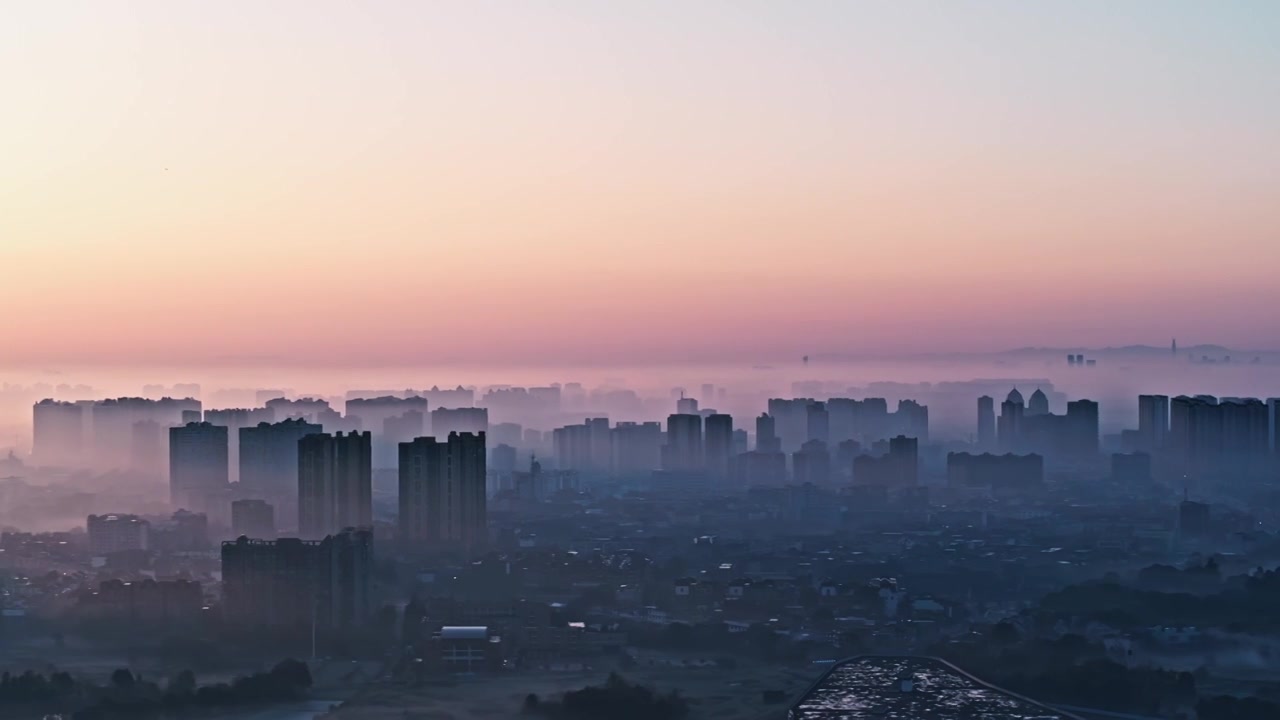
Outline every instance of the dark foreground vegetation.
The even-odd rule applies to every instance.
[[[204,709],[290,701],[303,698],[312,681],[309,669],[304,662],[288,659],[279,663],[269,671],[241,677],[230,683],[199,685],[191,670],[184,670],[162,684],[146,680],[126,669],[114,670],[108,684],[101,685],[74,677],[65,672],[54,672],[48,676],[30,671],[16,676],[6,673],[0,677],[0,717],[32,712],[64,713],[78,720],[111,720],[115,718],[146,718]]]
[[[523,709],[526,715],[535,715],[558,720],[596,720],[603,717],[612,720],[680,720],[688,715],[688,702],[675,691],[664,695],[644,686],[629,683],[619,675],[612,673],[602,686],[589,686],[577,691],[566,692],[560,701],[543,701],[536,695],[526,696]]]

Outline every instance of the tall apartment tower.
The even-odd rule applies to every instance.
[[[774,418],[767,413],[763,413],[756,420],[756,452],[774,453],[781,452],[781,443],[776,432],[776,424]]]
[[[996,443],[996,421],[994,409],[994,398],[985,395],[978,398],[977,405],[978,412],[977,417],[977,443],[980,448],[986,451],[994,450]]]
[[[352,527],[367,528],[372,526],[372,434],[366,431],[358,433],[314,434],[303,437],[298,444],[298,528],[302,537],[319,539]]]
[[[673,414],[668,417],[666,442],[662,451],[662,464],[664,470],[679,472],[695,472],[703,469],[703,432],[701,416],[694,414]]]
[[[45,399],[33,405],[33,442],[32,459],[38,464],[56,466],[78,466],[85,458],[86,451],[85,422],[85,408],[83,404]]]
[[[399,540],[406,550],[427,550],[451,548],[473,549],[483,546],[487,539],[487,521],[485,433],[455,433],[442,442],[434,437],[421,437],[399,444]]]
[[[1162,395],[1140,395],[1138,399],[1139,405],[1139,437],[1143,449],[1149,451],[1163,448],[1167,445],[1170,428],[1170,401],[1168,396]]]
[[[195,422],[169,429],[170,500],[173,505],[197,512],[203,512],[215,517],[224,518],[229,514],[228,496],[228,432],[226,427],[204,422]]]
[[[729,475],[730,463],[733,452],[733,440],[734,430],[732,417],[727,414],[712,414],[705,419],[705,465],[709,476],[720,483],[726,481]]]

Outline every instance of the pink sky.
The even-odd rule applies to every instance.
[[[1164,344],[1171,338],[1267,349],[1280,332],[1280,138],[1280,50],[1264,30],[1279,13],[1266,4],[1130,3],[1121,8],[1071,3],[579,3],[514,3],[32,3],[7,9],[0,27],[0,268],[0,326],[7,362],[201,362],[228,357],[350,364],[430,361],[607,362],[992,349],[1028,345]]]

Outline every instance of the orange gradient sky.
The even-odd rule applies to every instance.
[[[996,350],[1015,346],[1214,342],[1256,349],[1276,348],[1280,315],[1280,4],[1268,2],[359,2],[48,2],[0,8],[0,325],[6,363],[283,362],[335,364],[449,362],[618,362],[789,357],[800,354]]]

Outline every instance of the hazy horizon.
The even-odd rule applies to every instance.
[[[1252,349],[1280,333],[1280,316],[1254,310],[1277,305],[1280,205],[1273,201],[1280,159],[1280,49],[1271,36],[1280,7],[1270,3],[984,4],[720,3],[298,3],[52,2],[8,6],[0,30],[7,111],[0,119],[0,261],[13,271],[0,287],[0,328],[9,365],[200,364],[218,358],[270,358],[282,364],[379,365],[426,363],[637,364],[818,355],[982,351],[1028,346],[1162,345],[1172,336]]]

